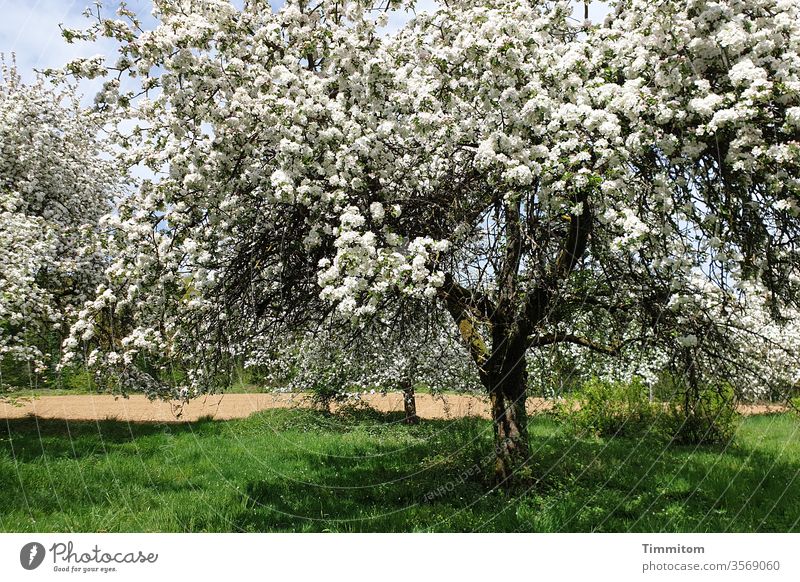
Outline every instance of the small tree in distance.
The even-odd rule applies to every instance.
[[[300,334],[285,334],[278,345],[261,355],[256,347],[250,352],[248,364],[262,370],[270,383],[292,391],[310,392],[313,399],[327,408],[334,402],[357,402],[363,395],[399,391],[403,394],[404,423],[418,424],[415,391],[419,385],[435,395],[453,389],[474,394],[480,392],[480,383],[454,330],[438,321],[430,321],[418,314],[410,320],[372,321],[366,329],[353,330],[350,326],[335,322]]]
[[[112,216],[114,259],[98,301],[87,306],[75,331],[75,340],[90,330],[109,340],[91,363],[114,372],[123,387],[158,390],[160,377],[135,365],[146,353],[180,362],[192,389],[211,390],[233,356],[281,330],[310,326],[330,312],[356,324],[390,313],[410,298],[449,314],[492,404],[498,482],[509,482],[529,458],[526,410],[526,354],[558,343],[609,355],[657,347],[694,376],[703,373],[691,354],[702,350],[704,362],[726,362],[737,349],[725,329],[740,326],[748,298],[763,293],[774,318],[796,305],[800,142],[800,16],[797,3],[778,0],[671,1],[616,0],[605,23],[575,24],[570,2],[518,0],[453,0],[432,14],[420,14],[394,35],[381,34],[372,9],[411,6],[413,2],[372,3],[365,0],[289,0],[275,13],[267,1],[250,0],[241,11],[225,0],[155,0],[158,28],[143,32],[130,10],[120,9],[125,20],[101,19],[90,32],[68,31],[69,39],[108,35],[122,42],[117,62],[73,62],[73,73],[108,78],[97,103],[137,122],[135,130],[119,137],[131,163],[147,164],[156,174]],[[141,82],[135,91],[123,91],[120,80],[130,74]]]

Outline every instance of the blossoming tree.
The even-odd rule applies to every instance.
[[[405,424],[418,423],[415,390],[420,385],[433,394],[455,389],[463,392],[480,393],[481,387],[477,375],[459,341],[457,332],[452,325],[442,325],[441,314],[412,311],[412,317],[373,320],[363,329],[354,329],[347,323],[328,321],[317,328],[298,333],[282,335],[272,347],[260,337],[248,354],[250,360],[245,364],[263,371],[271,384],[293,391],[310,392],[318,403],[329,406],[333,402],[358,403],[363,395],[399,391],[403,394]],[[265,346],[270,351],[262,353]]]
[[[570,2],[526,0],[450,0],[435,13],[419,15],[393,36],[381,34],[382,10],[414,4],[394,0],[376,7],[368,0],[289,0],[275,13],[266,1],[249,0],[241,11],[225,0],[155,0],[158,28],[143,31],[131,12],[121,9],[122,20],[99,20],[90,31],[67,31],[70,39],[112,36],[122,43],[117,62],[92,59],[71,64],[74,74],[108,78],[97,103],[136,120],[136,128],[119,139],[129,150],[129,162],[148,165],[156,175],[110,219],[115,231],[114,260],[98,298],[86,305],[72,339],[94,335],[109,341],[90,355],[90,364],[114,368],[123,385],[159,390],[158,373],[145,375],[135,363],[144,353],[180,360],[192,388],[208,389],[225,362],[276,330],[301,327],[331,312],[357,323],[381,315],[409,298],[439,307],[454,323],[492,404],[499,481],[509,479],[528,456],[526,421],[526,353],[562,343],[613,356],[646,341],[687,351],[725,339],[724,327],[739,321],[747,293],[764,294],[774,315],[796,302],[800,142],[800,12],[794,0],[616,0],[605,23],[575,23]],[[128,75],[141,83],[128,92]]]
[[[92,296],[103,274],[102,258],[94,245],[101,217],[112,209],[112,198],[119,185],[108,157],[99,159],[104,146],[96,136],[102,125],[97,115],[83,110],[73,90],[58,88],[39,78],[34,84],[25,85],[14,68],[3,64],[0,74],[0,359],[11,358],[31,364],[32,371],[41,372],[52,363],[52,354],[48,353],[53,334],[65,338],[70,314]]]

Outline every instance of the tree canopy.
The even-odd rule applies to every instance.
[[[98,115],[83,109],[73,88],[54,86],[39,76],[33,84],[24,84],[15,68],[3,62],[0,71],[0,359],[10,358],[31,364],[34,369],[46,369],[58,355],[60,340],[68,335],[68,327],[77,308],[94,298],[95,289],[103,277],[104,259],[97,246],[100,218],[112,210],[113,197],[121,192],[120,175],[111,161],[111,152],[98,135],[103,124]]]
[[[250,0],[241,11],[225,0],[155,0],[158,27],[145,31],[124,6],[119,20],[99,18],[89,31],[66,31],[71,40],[108,35],[122,43],[117,61],[85,60],[69,65],[74,75],[107,78],[97,106],[135,121],[135,128],[117,136],[130,164],[145,164],[155,174],[107,220],[113,231],[106,281],[73,328],[72,346],[93,336],[105,342],[89,356],[92,365],[113,370],[124,386],[159,390],[158,374],[144,374],[135,359],[148,353],[182,362],[190,389],[207,390],[232,356],[251,353],[280,330],[301,328],[332,314],[358,324],[422,303],[450,315],[493,404],[499,479],[507,479],[526,457],[526,353],[561,343],[611,356],[635,353],[641,367],[654,359],[680,367],[694,384],[708,370],[759,368],[751,343],[781,349],[779,320],[797,306],[800,167],[800,6],[794,0],[616,0],[603,23],[575,22],[570,1],[451,0],[433,14],[419,14],[394,35],[380,32],[386,9],[409,7],[413,2],[372,3],[366,0],[289,0],[277,12],[265,1]],[[753,315],[765,324],[756,328],[745,320]]]

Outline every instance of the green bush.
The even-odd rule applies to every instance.
[[[95,391],[95,387],[91,373],[85,368],[81,366],[74,366],[63,370],[55,382],[61,388],[75,391],[77,393],[85,393]]]
[[[559,403],[556,408],[556,415],[577,433],[598,436],[641,436],[652,432],[662,411],[659,405],[650,402],[647,389],[639,379],[629,383],[613,382],[593,378],[585,383],[575,394]]]
[[[330,412],[333,404],[342,402],[346,400],[345,394],[339,386],[326,382],[314,382],[307,387],[312,401],[316,406],[326,412]]]
[[[729,384],[723,383],[693,391],[674,391],[670,401],[650,401],[648,388],[638,379],[628,383],[606,381],[595,378],[585,383],[575,395],[559,403],[556,408],[556,415],[576,434],[603,437],[650,437],[679,444],[726,444],[733,436],[738,425],[739,416],[736,410],[733,388]]]
[[[736,409],[734,388],[729,384],[722,382],[715,385],[705,386],[695,391],[686,391],[670,404],[670,410],[667,416],[668,423],[666,433],[678,444],[723,444],[730,441],[736,431],[740,417]]]

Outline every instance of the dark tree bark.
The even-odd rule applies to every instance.
[[[416,401],[414,387],[412,381],[408,380],[403,382],[403,395],[405,416],[404,421],[405,424],[413,425],[419,423],[419,418],[416,411]]]
[[[528,461],[529,457],[526,402],[527,392],[525,368],[526,364],[524,347],[516,346],[504,352],[503,358],[488,374],[489,385],[487,388],[490,399],[494,433],[495,461],[494,473],[496,482],[503,485],[510,485],[514,482],[516,474]]]
[[[489,396],[493,423],[495,458],[494,474],[496,482],[506,487],[511,486],[519,469],[527,463],[529,454],[528,443],[526,400],[527,395],[526,360],[527,338],[523,329],[513,323],[508,323],[497,311],[484,313],[482,317],[488,321],[491,331],[492,351],[489,350],[478,328],[476,317],[470,312],[463,289],[451,281],[444,296],[448,308],[477,367],[479,376]]]
[[[526,405],[527,393],[526,361],[527,339],[525,330],[513,316],[509,316],[499,308],[491,316],[492,351],[486,365],[488,371],[484,383],[490,396],[494,433],[495,459],[495,479],[498,483],[510,486],[515,481],[515,475],[528,461],[529,452],[528,448],[527,415]]]

